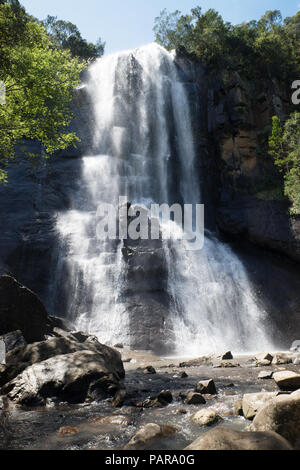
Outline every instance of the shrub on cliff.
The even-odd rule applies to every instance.
[[[288,120],[282,125],[279,118],[275,115],[273,118],[272,134],[269,140],[270,154],[273,156],[275,164],[284,175],[285,195],[291,200],[292,204],[290,212],[295,215],[300,214],[300,112],[295,112],[290,115]]]

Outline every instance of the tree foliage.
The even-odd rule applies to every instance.
[[[56,19],[58,17],[48,16],[43,22],[43,24],[50,36],[53,42],[61,49],[70,51],[73,57],[79,57],[85,60],[91,61],[100,57],[103,55],[105,47],[105,43],[99,38],[96,44],[91,43],[82,38],[81,34],[77,26],[70,22]]]
[[[223,20],[221,16],[215,10],[211,9],[203,13],[201,7],[191,9],[191,15],[181,15],[180,10],[169,14],[166,9],[162,11],[159,17],[155,19],[154,31],[156,35],[156,41],[168,49],[184,47],[188,53],[194,54],[201,59],[204,64],[213,71],[220,71],[226,69],[232,69],[250,77],[263,76],[279,77],[283,79],[295,75],[300,69],[300,11],[293,17],[283,20],[279,10],[269,11],[258,21],[252,21],[238,25],[233,25]]]
[[[290,115],[288,120],[282,125],[278,117],[274,115],[273,119],[272,134],[269,140],[270,154],[273,156],[275,164],[284,175],[285,194],[292,201],[291,214],[300,214],[300,112],[295,112]]]
[[[6,89],[6,104],[0,105],[0,181],[6,178],[5,167],[8,162],[15,158],[15,145],[22,139],[36,139],[44,145],[45,155],[49,156],[59,149],[64,149],[71,145],[75,145],[78,140],[74,133],[68,132],[67,127],[72,118],[69,105],[72,99],[74,88],[79,84],[81,72],[86,65],[77,58],[74,58],[68,50],[61,50],[54,45],[44,27],[26,14],[17,0],[6,2],[0,1],[0,79],[4,82]]]

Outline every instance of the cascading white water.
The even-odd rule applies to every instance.
[[[64,261],[67,265],[71,282],[69,310],[79,327],[98,335],[100,340],[111,344],[120,340],[128,345],[129,329],[128,315],[122,293],[124,266],[121,250],[122,243],[98,241],[96,235],[96,211],[99,204],[105,202],[117,204],[119,196],[127,196],[131,202],[149,204],[153,202],[161,204],[170,202],[170,185],[169,166],[175,153],[180,177],[177,191],[182,203],[200,203],[201,189],[195,166],[195,153],[189,105],[184,85],[180,79],[173,55],[154,43],[138,49],[105,57],[90,67],[87,85],[94,107],[94,128],[93,156],[84,156],[81,187],[73,203],[73,209],[59,215],[57,225],[62,240]],[[212,236],[207,236],[203,250],[197,252],[186,250],[185,241],[174,240],[170,243],[163,243],[168,266],[168,290],[171,297],[171,321],[175,336],[176,348],[181,355],[192,355],[220,351],[228,348],[238,351],[263,349],[270,346],[264,328],[265,312],[259,308],[243,265],[229,247],[223,244]],[[180,229],[174,226],[174,232]]]

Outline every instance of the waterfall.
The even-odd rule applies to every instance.
[[[79,188],[73,199],[71,210],[58,214],[57,229],[61,240],[60,257],[56,274],[56,284],[60,284],[64,264],[69,279],[68,298],[68,314],[78,327],[96,334],[102,342],[110,344],[121,341],[128,345],[132,334],[124,291],[126,268],[122,252],[122,241],[109,240],[101,241],[96,238],[96,213],[98,205],[104,202],[118,205],[119,196],[127,196],[130,202],[149,206],[152,202],[160,204],[176,202],[194,204],[201,202],[200,180],[196,168],[196,156],[192,127],[192,119],[185,87],[172,55],[155,43],[141,48],[104,57],[91,66],[86,87],[93,103],[93,114],[90,118],[94,126],[94,139],[91,146],[91,155],[82,158],[82,175]],[[168,274],[167,289],[170,300],[170,324],[175,344],[175,351],[183,355],[194,355],[225,350],[246,351],[262,349],[270,347],[266,331],[267,314],[259,304],[242,263],[229,247],[208,233],[202,251],[186,250],[186,241],[173,239],[163,244]],[[180,229],[174,226],[174,234]]]

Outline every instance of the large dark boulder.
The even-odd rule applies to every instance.
[[[31,343],[43,340],[46,334],[50,333],[51,327],[48,315],[44,306],[37,296],[30,290],[20,284],[13,278],[6,275],[0,276],[0,336],[18,330],[22,332],[26,342]]]

